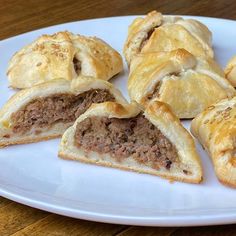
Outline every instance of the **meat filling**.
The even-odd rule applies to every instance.
[[[146,35],[142,41],[140,45],[139,49],[140,53],[142,49],[146,44],[147,42],[150,38],[153,33],[157,27],[153,27],[155,28],[151,28],[146,34]]]
[[[36,99],[28,104],[18,111],[12,114],[11,118],[13,126],[12,128],[14,133],[19,133],[23,134],[32,129],[32,127],[39,128],[49,127],[54,124],[58,122],[64,122],[62,123],[72,122],[89,108],[92,103],[99,103],[107,101],[113,101],[115,100],[114,96],[110,94],[109,90],[96,89],[92,89],[76,96],[71,94],[56,94],[48,97]]]
[[[81,71],[81,63],[75,56],[73,59],[74,69],[77,75],[79,75]]]
[[[75,134],[75,144],[77,147],[81,147],[86,151],[94,151],[100,153],[100,154],[109,153],[119,162],[130,156],[132,156],[138,163],[147,164],[156,169],[163,167],[167,169],[171,168],[172,163],[178,161],[178,155],[175,146],[161,133],[162,132],[146,119],[143,114],[140,114],[133,118],[123,119],[100,117],[87,117],[83,122],[78,123]]]

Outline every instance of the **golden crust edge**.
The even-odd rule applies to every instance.
[[[53,134],[55,135],[50,135],[43,137],[38,137],[40,138],[34,137],[36,138],[28,137],[18,141],[17,140],[15,141],[0,141],[0,149],[8,146],[14,145],[27,144],[34,143],[42,141],[46,141],[48,140],[62,137],[62,134]]]
[[[73,148],[72,149],[74,148],[73,142],[71,138],[72,137],[76,127],[76,124],[80,122],[86,118],[93,115],[95,113],[88,112],[88,114],[84,114],[86,115],[82,117],[77,119],[73,126],[70,127],[64,134],[61,141],[59,148],[59,157],[61,154],[68,157],[64,159],[70,159],[77,160],[79,157],[79,155],[84,155],[79,153],[73,153],[75,152],[69,149]],[[195,155],[194,156],[194,166],[197,166],[197,170],[194,175],[195,179],[190,181],[188,178],[177,178],[175,177],[171,178],[170,176],[157,174],[155,175],[171,180],[175,180],[179,181],[195,183],[199,183],[201,182],[203,178],[203,174],[201,162],[197,154],[198,153],[192,153],[193,152],[196,151],[194,142],[190,143],[194,146],[194,150],[190,153]],[[84,162],[97,164],[97,162],[86,159]],[[135,171],[143,173],[148,173],[148,171],[143,171],[133,170]],[[130,168],[123,167],[122,169],[130,170]],[[99,105],[94,105],[95,107],[98,106],[98,109],[101,105],[102,104],[97,104]],[[109,115],[102,112],[105,116],[109,117]],[[110,105],[117,105],[111,102],[110,101]],[[134,115],[129,114],[129,117],[133,117]],[[149,174],[154,174],[151,170]],[[93,110],[93,107],[90,107],[91,111]],[[116,168],[120,168],[118,165],[118,167],[113,167]],[[78,152],[80,152],[80,149],[78,149]],[[105,103],[102,106],[104,107]],[[109,106],[109,104],[106,104],[107,105]],[[125,111],[128,112],[130,111]]]
[[[135,172],[142,174],[148,174],[156,176],[161,177],[170,181],[178,181],[187,183],[198,184],[203,180],[202,176],[198,179],[192,179],[192,180],[185,178],[172,177],[162,174],[155,174],[149,171],[144,171],[140,169],[140,170],[134,168],[123,166],[118,164],[114,164],[110,163],[110,164],[102,162],[98,162],[82,157],[76,157],[72,155],[66,153],[62,151],[61,150],[58,154],[59,157],[65,160],[72,160],[82,162],[82,163],[93,164],[101,166],[114,168],[122,170],[130,171]]]

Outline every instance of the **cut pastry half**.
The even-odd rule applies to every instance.
[[[207,57],[214,58],[214,53],[212,49],[212,35],[208,28],[200,22],[196,20],[190,19],[184,19],[180,17],[170,16],[163,16],[160,12],[152,11],[143,18],[139,17],[135,19],[129,27],[128,31],[128,35],[123,49],[126,60],[129,65],[132,59],[139,53],[161,51],[170,51],[175,50],[179,48],[183,48],[196,56]]]
[[[62,79],[55,80],[35,86],[31,88],[19,91],[8,101],[0,111],[0,147],[16,144],[28,143],[60,137],[68,127],[72,125],[76,119],[88,109],[92,103],[99,103],[107,101],[115,101],[123,103],[126,101],[118,90],[113,87],[113,85],[106,81],[87,77],[78,78],[70,84],[70,82]]]
[[[194,119],[191,124],[191,131],[193,134],[200,142],[206,150],[211,158],[212,162],[214,166],[215,172],[220,182],[226,185],[236,188],[236,97],[229,99],[225,99],[217,103],[212,105],[205,110]]]
[[[233,86],[236,87],[236,56],[234,56],[234,57],[230,59],[226,66],[225,70],[225,74],[226,78],[230,81]]]
[[[123,70],[122,58],[119,53],[106,43],[100,39],[95,37],[88,37],[80,35],[76,35],[66,31],[64,32],[59,32],[52,35],[43,35],[30,44],[24,47],[15,54],[10,60],[7,72],[10,86],[14,88],[28,88],[34,85],[49,81],[56,78],[62,78],[68,80],[76,79],[79,76],[90,76],[104,80],[108,80]]]
[[[177,50],[169,52],[141,53],[134,58],[131,64],[128,82],[128,89],[131,99],[146,107],[150,101],[157,100],[162,101],[169,104],[176,115],[180,118],[192,118],[209,106],[213,103],[225,98],[235,96],[235,90],[228,80],[224,78],[224,73],[216,63],[216,62],[211,59],[198,58],[183,49],[177,49]]]
[[[122,105],[114,102],[107,102],[98,104],[94,104],[82,115],[77,119],[73,126],[67,129],[62,138],[59,149],[59,157],[66,159],[76,160],[87,163],[117,168],[160,176],[168,179],[192,183],[199,183],[202,179],[202,171],[200,161],[192,137],[184,128],[177,117],[173,114],[168,106],[161,102],[155,101],[147,107],[144,112],[139,109],[136,103],[126,104]]]

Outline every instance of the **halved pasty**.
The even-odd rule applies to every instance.
[[[225,69],[225,74],[226,78],[230,81],[233,86],[236,87],[236,56],[232,58],[231,59],[228,63]]]
[[[171,52],[146,53],[137,55],[132,61],[130,69],[130,73],[128,81],[128,89],[131,99],[134,100],[145,107],[151,101],[156,99],[169,104],[176,115],[180,118],[193,118],[211,104],[224,98],[235,96],[235,90],[229,82],[224,77],[224,73],[216,63],[211,59],[197,58],[182,48]]]
[[[61,32],[51,35],[44,35],[40,37],[35,41],[29,45],[24,47],[11,58],[7,72],[9,82],[11,87],[16,88],[26,88],[31,87],[34,85],[49,81],[56,78],[62,78],[68,80],[75,79],[78,75],[85,76],[90,76],[108,81],[109,79],[123,70],[122,58],[121,58],[120,54],[103,41],[95,37],[87,37],[66,32]]]
[[[141,111],[135,103],[123,105],[112,102],[107,102],[98,104],[94,104],[82,115],[78,118],[73,126],[69,128],[63,135],[59,149],[60,158],[76,160],[83,162],[112,167],[144,173],[156,175],[169,179],[193,183],[199,183],[202,178],[202,171],[198,154],[197,154],[193,140],[189,133],[184,129],[179,120],[171,111],[167,105],[161,102],[155,101],[146,108],[145,112]]]
[[[62,79],[55,80],[35,86],[31,88],[19,91],[10,99],[0,111],[0,147],[2,147],[14,144],[28,143],[60,137],[68,127],[72,125],[76,119],[78,117],[88,109],[92,103],[99,103],[109,101],[126,102],[119,91],[113,87],[113,85],[105,81],[92,78],[78,78],[70,84],[70,82]]]
[[[214,55],[212,48],[212,35],[208,28],[204,25],[198,21],[191,19],[184,19],[180,17],[170,16],[163,16],[160,12],[152,11],[143,18],[139,17],[135,19],[129,27],[127,39],[124,46],[124,53],[127,63],[130,64],[131,60],[139,53],[161,51],[170,51],[175,50],[179,48],[183,48],[191,53],[196,56],[209,57],[213,57]]]
[[[222,100],[221,101],[209,107],[194,119],[191,124],[191,131],[193,134],[201,143],[207,151],[212,160],[214,166],[215,172],[219,180],[224,184],[232,187],[236,187],[236,97]]]

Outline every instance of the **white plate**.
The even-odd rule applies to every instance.
[[[232,223],[236,223],[236,199],[235,190],[223,186],[217,180],[208,157],[199,144],[196,144],[204,165],[204,180],[202,184],[196,185],[181,183],[171,183],[158,177],[85,164],[77,162],[62,160],[57,157],[59,139],[40,143],[10,147],[0,150],[0,195],[21,203],[52,212],[77,218],[105,222],[137,225],[174,226],[206,225]],[[7,79],[5,74],[8,62],[13,53],[42,34],[65,30],[86,35],[95,35],[105,40],[121,53],[127,31],[127,27],[135,16],[128,17],[117,17],[76,22],[50,27],[21,35],[0,42],[0,52],[1,56],[0,67],[0,89],[1,93],[0,106],[4,104],[13,92],[8,87]],[[217,60],[224,66],[229,58],[236,53],[236,45],[235,41],[236,35],[236,22],[227,20],[201,17],[192,17],[205,23],[213,33],[214,45]],[[127,69],[125,74],[114,81],[126,96]],[[189,122],[185,122],[185,126],[189,126]]]

